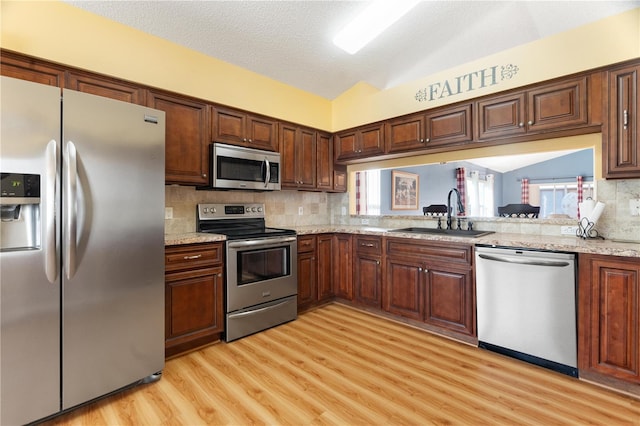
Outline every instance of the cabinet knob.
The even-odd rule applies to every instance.
[[[202,177],[206,178],[208,176],[206,175],[208,174],[204,173],[203,172]]]
[[[422,272],[423,270],[422,266],[421,268],[420,266],[418,269],[419,272]]]
[[[427,143],[430,142],[430,138],[426,138],[426,140],[425,140]]]
[[[380,265],[380,261],[376,261],[376,264],[379,265]]]
[[[251,143],[253,142],[252,139],[248,139],[248,142]]]
[[[531,120],[529,120],[528,123],[528,125],[533,125],[533,121]]]
[[[425,143],[425,139],[420,139],[420,143]]]
[[[217,274],[218,277],[221,278],[222,277],[222,273]]]
[[[247,139],[245,138],[241,139],[244,141],[242,142],[247,142]]]
[[[520,127],[524,127],[524,123],[522,122],[521,122],[517,125]]]

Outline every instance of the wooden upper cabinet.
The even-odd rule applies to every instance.
[[[391,153],[408,151],[425,148],[425,115],[422,113],[414,115],[390,120],[386,127],[386,152]]]
[[[316,189],[316,171],[317,163],[316,140],[317,132],[313,130],[298,127],[298,126],[281,123],[279,131],[281,160],[281,183],[284,188],[299,189]]]
[[[352,129],[337,133],[334,140],[334,148],[335,160],[339,161],[344,160],[364,158],[384,153],[385,148],[384,143],[384,123],[376,123],[376,124],[360,127],[356,129]]]
[[[576,79],[545,85],[527,92],[528,106],[527,131],[532,132],[583,125],[588,123],[587,100],[587,77],[581,77]]]
[[[146,104],[145,94],[147,93],[140,86],[132,83],[128,83],[120,80],[88,73],[84,73],[79,71],[68,71],[66,77],[65,87],[71,89],[86,93],[118,100],[120,101],[142,105]]]
[[[221,142],[248,147],[272,151],[278,151],[277,128],[277,122],[267,118],[249,114],[241,111],[218,107],[212,108],[212,142]]]
[[[526,131],[524,123],[526,112],[525,93],[515,93],[508,95],[493,97],[480,101],[476,102],[476,109],[478,116],[476,121],[477,125],[477,135],[479,140],[496,138],[500,137],[524,135]]]
[[[318,132],[317,135],[317,143],[316,147],[317,156],[316,175],[317,173],[316,184],[317,189],[324,191],[334,191],[334,174],[333,151],[333,140],[330,134]]]
[[[203,185],[208,183],[209,129],[209,106],[205,103],[189,98],[150,90],[147,94],[147,103],[150,107],[164,111],[166,115],[165,154],[165,179],[167,183]]]
[[[568,129],[589,124],[587,83],[588,77],[584,76],[577,78],[538,86],[527,91],[516,92],[501,96],[492,96],[476,102],[476,108],[478,112],[477,125],[477,136],[479,140],[516,136]]]
[[[471,103],[453,107],[441,108],[427,112],[390,120],[386,127],[386,152],[390,153],[410,151],[453,145],[473,140],[472,111]]]
[[[608,122],[604,134],[605,148],[603,152],[603,164],[606,178],[640,178],[640,131],[638,126],[640,122],[640,105],[638,101],[638,88],[640,84],[640,65],[636,64],[608,72],[608,85],[609,89],[608,104]]]
[[[425,142],[427,147],[434,146],[441,146],[457,144],[467,142],[473,140],[472,111],[472,106],[470,103],[455,107],[440,109],[432,112],[428,112],[425,116]]]
[[[42,61],[9,52],[3,50],[0,56],[0,75],[34,82],[64,88],[64,82],[65,68],[51,64],[46,63]]]

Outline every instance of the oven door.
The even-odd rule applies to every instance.
[[[290,296],[297,294],[297,236],[231,241],[227,241],[227,313]]]

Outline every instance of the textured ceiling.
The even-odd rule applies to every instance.
[[[362,80],[379,89],[390,88],[491,54],[599,20],[640,6],[640,0],[608,1],[424,1],[370,44],[354,55],[349,55],[333,45],[332,40],[335,34],[369,2],[359,1],[97,1],[65,1],[70,4],[105,17],[328,99],[333,99]]]

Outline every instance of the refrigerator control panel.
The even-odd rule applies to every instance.
[[[40,198],[40,175],[34,174],[28,174],[8,173],[0,172],[1,180],[1,189],[0,193],[1,197],[30,198]]]

